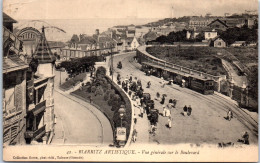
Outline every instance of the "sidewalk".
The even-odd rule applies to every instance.
[[[140,111],[139,107],[136,106],[136,102],[131,99],[131,97],[129,97],[128,93],[125,92],[129,98],[132,104],[133,104],[132,106],[133,108],[132,109],[134,113],[132,115],[136,114],[135,115],[137,119],[137,123],[133,125],[133,128],[131,132],[132,133],[135,128],[137,132],[137,138],[136,142],[130,142],[129,146],[133,147],[136,146],[140,146],[141,143],[142,145],[150,143],[149,140],[149,133],[150,127],[149,129],[150,123],[147,117],[147,114],[143,114],[143,118],[139,116],[140,112]],[[129,74],[124,74],[124,76],[121,76],[121,79],[124,79],[128,76],[126,75],[131,75]],[[114,73],[114,79],[116,79],[116,73]],[[119,87],[123,90],[122,86],[120,84]],[[110,78],[112,77],[110,76],[109,76]],[[133,120],[132,122],[134,123]],[[131,133],[130,135],[132,135]]]
[[[55,108],[54,110],[54,113],[56,117],[56,123],[54,127],[54,129],[55,133],[53,138],[51,142],[51,144],[59,145],[60,144],[64,144],[65,140],[65,134],[63,124],[60,116],[56,116],[59,115],[55,112],[57,112]]]

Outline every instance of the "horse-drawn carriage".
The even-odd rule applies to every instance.
[[[117,65],[117,68],[122,69],[122,64],[120,60]]]

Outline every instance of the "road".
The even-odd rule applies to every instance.
[[[169,99],[177,99],[177,107],[171,112],[173,120],[172,127],[171,129],[166,128],[167,118],[160,116],[157,126],[157,134],[154,136],[150,135],[149,139],[149,143],[166,144],[190,143],[199,145],[206,144],[216,144],[222,142],[233,142],[239,145],[236,140],[240,138],[244,131],[248,131],[250,138],[250,143],[257,145],[258,141],[258,122],[242,110],[238,108],[236,104],[228,97],[223,96],[219,94],[209,95],[203,95],[201,94],[186,88],[182,88],[177,85],[167,85],[162,89],[162,79],[152,76],[146,76],[140,69],[141,65],[132,59],[135,53],[120,55],[114,57],[114,65],[121,61],[123,66],[122,70],[115,67],[114,80],[119,72],[124,79],[127,75],[131,75],[135,78],[141,79],[143,85],[144,91],[150,93],[153,99],[155,98],[156,92],[167,95],[165,102],[167,103]],[[183,116],[181,113],[184,105],[189,105],[193,108],[191,116]],[[224,117],[225,117],[229,108],[233,111],[234,117],[231,121],[227,121]],[[162,114],[162,106],[159,101],[155,101],[155,106]],[[151,88],[146,88],[146,83],[151,80]],[[148,124],[143,124],[145,128],[149,128]],[[148,132],[146,129],[137,132]]]
[[[60,81],[60,72],[55,71],[55,89],[54,93],[55,105],[55,114],[57,117],[57,123],[55,127],[55,135],[52,144],[59,144],[63,142],[58,139],[64,139],[64,144],[73,144],[103,146],[107,146],[113,142],[113,136],[112,129],[108,120],[100,111],[91,105],[85,102],[59,90],[58,86]],[[64,71],[61,77],[63,83],[66,77],[66,76]]]

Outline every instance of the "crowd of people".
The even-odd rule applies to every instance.
[[[149,133],[153,136],[157,135],[156,134],[157,125],[159,116],[160,115],[167,118],[167,122],[165,126],[169,129],[173,128],[172,127],[173,120],[172,113],[173,109],[176,108],[177,103],[177,99],[169,99],[168,103],[167,104],[166,99],[167,95],[165,94],[160,95],[159,91],[158,93],[157,91],[156,96],[153,101],[149,93],[149,98],[147,93],[145,93],[142,84],[141,80],[136,78],[136,77],[133,79],[132,75],[128,76],[122,81],[121,82],[121,78],[120,74],[118,74],[117,79],[117,83],[122,86],[123,90],[127,93],[132,100],[134,104],[134,106],[138,108],[139,112],[138,116],[142,118],[143,118],[146,113],[148,119],[150,122],[150,128]],[[191,105],[184,105],[182,115],[185,116],[191,116],[192,114],[192,109]],[[242,136],[242,139],[237,140],[245,144],[249,144],[249,135],[246,131]],[[154,109],[154,100],[159,102],[162,107],[162,109],[160,112],[159,109]],[[233,112],[230,110],[228,110],[226,119],[230,121],[233,117]],[[133,134],[133,142],[136,142],[137,138],[137,131],[138,130],[134,129]],[[146,88],[151,88],[152,83],[148,80]],[[137,118],[135,113],[134,117],[134,121],[135,125],[137,122]],[[162,82],[162,87],[164,87],[166,82]]]

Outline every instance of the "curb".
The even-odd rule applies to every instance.
[[[133,103],[128,94],[123,90],[123,91],[128,98],[131,104],[131,114],[132,112],[131,119],[131,125],[129,134],[127,142],[124,147],[125,149],[125,147],[129,147],[131,143],[133,132],[134,127],[134,123],[133,119],[135,110],[134,111]],[[108,58],[107,66],[110,67],[109,64],[111,62],[109,62],[111,58],[109,57],[111,56],[106,57]],[[112,82],[116,84],[117,85],[118,85],[117,83],[111,80]],[[111,79],[111,76],[110,75],[106,75],[110,78]],[[119,55],[115,55],[118,56],[123,54],[117,54]],[[119,85],[120,89],[123,89],[120,87]],[[125,54],[127,53],[122,53]],[[131,53],[130,51],[129,53]]]

